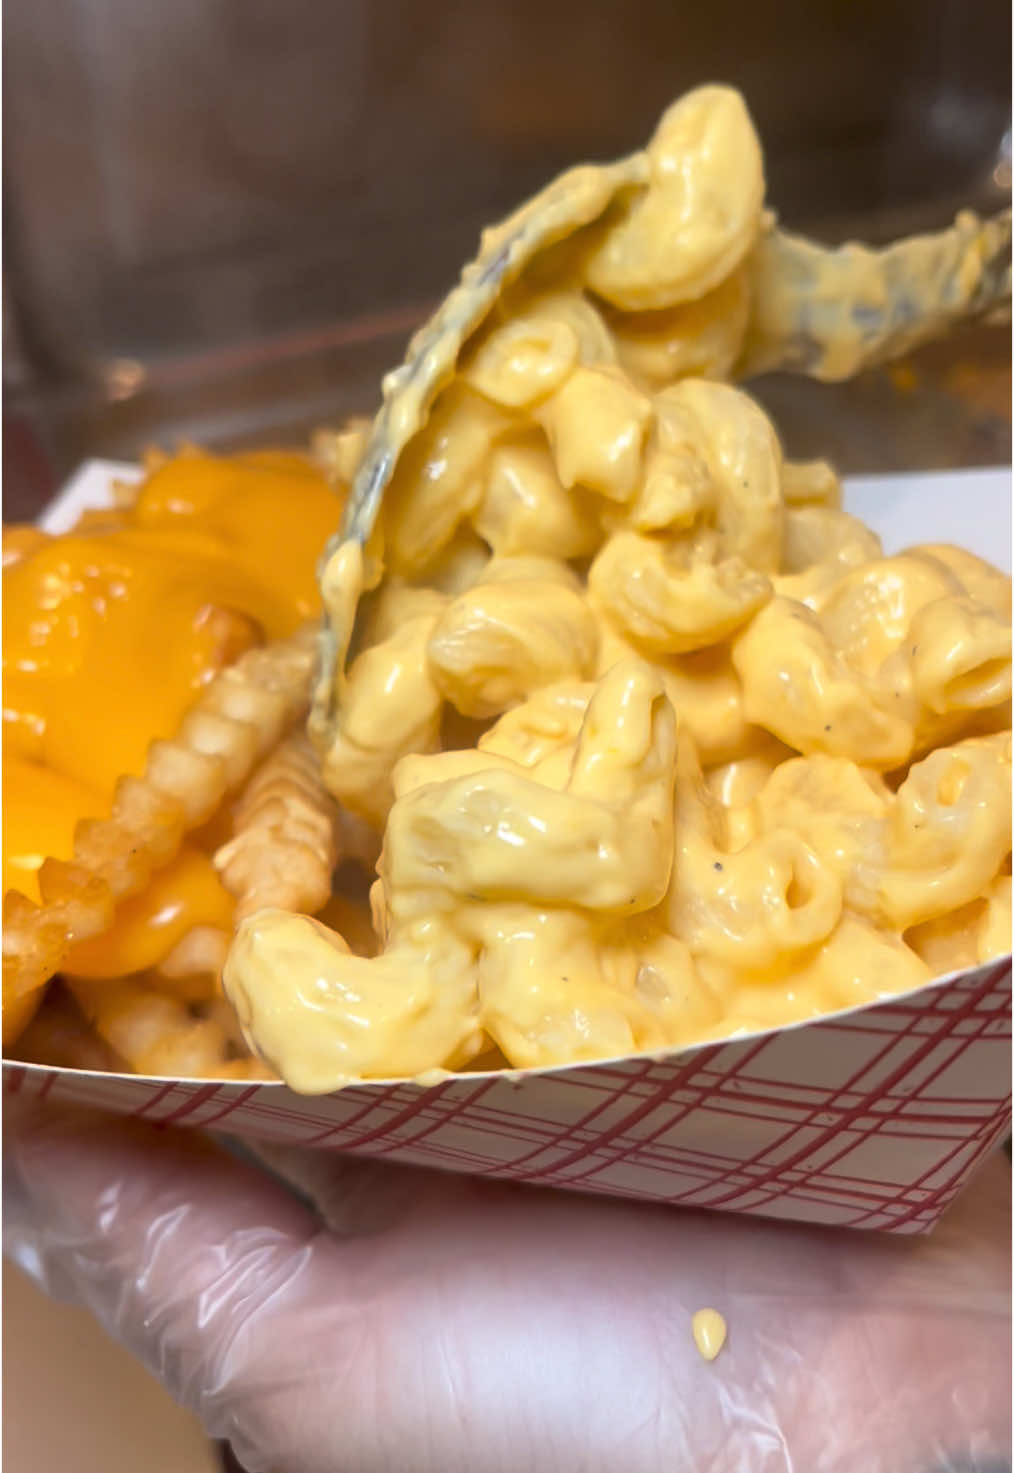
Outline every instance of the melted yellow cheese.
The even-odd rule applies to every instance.
[[[247,457],[230,461],[195,453],[171,460],[148,477],[131,507],[88,519],[82,530],[40,541],[3,572],[4,748],[109,796],[118,776],[140,771],[150,741],[171,734],[183,711],[209,676],[254,643],[290,633],[320,606],[314,579],[315,557],[335,524],[341,505],[320,474],[305,461]]]
[[[714,1309],[704,1308],[694,1313],[692,1320],[692,1331],[695,1345],[702,1358],[709,1362],[714,1360],[723,1348],[727,1337],[727,1325],[722,1315]]]
[[[54,770],[5,751],[3,761],[3,890],[16,889],[36,902],[40,900],[37,872],[47,856],[67,860],[72,857],[74,830],[79,820],[100,813],[106,800],[102,793]]]
[[[3,885],[40,900],[37,872],[45,858],[71,859],[77,821],[106,814],[117,778],[141,771],[151,740],[172,734],[203,683],[250,645],[291,633],[320,607],[314,561],[340,515],[341,501],[306,457],[272,452],[225,458],[189,451],[161,464],[149,474],[129,505],[86,515],[69,534],[49,537],[35,528],[5,528],[3,588],[4,762]],[[117,976],[155,965],[193,925],[230,926],[232,906],[205,854],[192,845],[139,896],[121,905],[111,932],[76,946],[66,968],[82,977]]]
[[[120,904],[109,931],[77,943],[65,958],[63,969],[69,976],[96,979],[124,976],[156,966],[195,925],[231,929],[234,906],[233,898],[224,889],[209,856],[186,846],[173,861],[155,874],[144,892]]]

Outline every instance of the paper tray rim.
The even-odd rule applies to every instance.
[[[350,1080],[333,1090],[314,1092],[295,1091],[283,1080],[244,1080],[186,1076],[152,1075],[78,1068],[24,1061],[4,1056],[1,1064],[4,1079],[15,1069],[39,1076],[68,1074],[77,1078],[164,1086],[168,1084],[197,1087],[214,1086],[222,1090],[286,1090],[305,1099],[333,1099],[351,1090],[412,1088],[424,1091],[457,1082],[501,1081],[519,1086],[531,1079],[548,1079],[577,1072],[641,1063],[672,1063],[711,1049],[745,1045],[778,1035],[791,1035],[860,1015],[899,1006],[966,978],[994,973],[998,981],[1013,968],[1011,951],[971,967],[957,969],[902,992],[890,994],[872,1001],[767,1028],[706,1040],[670,1050],[653,1050],[532,1068],[508,1068],[456,1072],[436,1068],[419,1077],[400,1076]]]

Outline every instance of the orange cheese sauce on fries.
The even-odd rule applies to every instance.
[[[106,816],[118,778],[142,772],[151,741],[171,735],[205,683],[247,648],[289,635],[319,610],[315,559],[341,514],[338,497],[308,458],[294,453],[260,452],[225,458],[188,450],[157,464],[130,500],[107,510],[86,513],[69,534],[51,536],[33,527],[4,528],[3,615],[3,886],[39,901],[38,870],[46,857],[69,860],[79,820]],[[221,837],[196,834],[141,894],[121,903],[112,930],[74,946],[64,970],[90,978],[125,976],[157,964],[193,926],[230,927],[234,903],[217,876],[208,852]]]

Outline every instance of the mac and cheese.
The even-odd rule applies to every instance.
[[[334,688],[323,680],[312,725],[329,791],[384,834],[372,904],[381,955],[361,957],[318,921],[267,908],[242,923],[225,969],[225,984],[250,1040],[295,1089],[325,1092],[350,1079],[459,1068],[494,1046],[512,1067],[544,1066],[668,1048],[806,1018],[916,986],[946,965],[971,964],[1004,949],[1010,886],[1010,581],[967,552],[930,546],[886,558],[874,533],[839,509],[839,484],[827,465],[787,463],[770,420],[748,394],[719,381],[741,350],[750,285],[742,264],[763,226],[761,158],[739,98],[706,88],[669,111],[649,151],[648,189],[528,265],[465,346],[430,413],[399,459],[371,546],[343,545],[325,566],[322,588],[341,656]],[[366,436],[353,430],[332,448],[347,474],[354,470]]]

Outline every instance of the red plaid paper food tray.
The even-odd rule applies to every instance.
[[[854,1228],[918,1234],[929,1229],[1010,1126],[1011,960],[1007,958],[948,977],[912,992],[808,1023],[660,1058],[640,1058],[510,1075],[461,1074],[428,1087],[399,1082],[352,1086],[327,1097],[300,1097],[282,1085],[171,1081],[4,1063],[5,1089],[25,1095],[93,1106],[160,1124],[196,1126],[245,1138],[339,1151],[560,1188]],[[959,540],[983,552],[1009,547],[1010,474],[1004,471],[881,479],[847,487],[847,503],[879,529],[889,550],[908,541]]]

